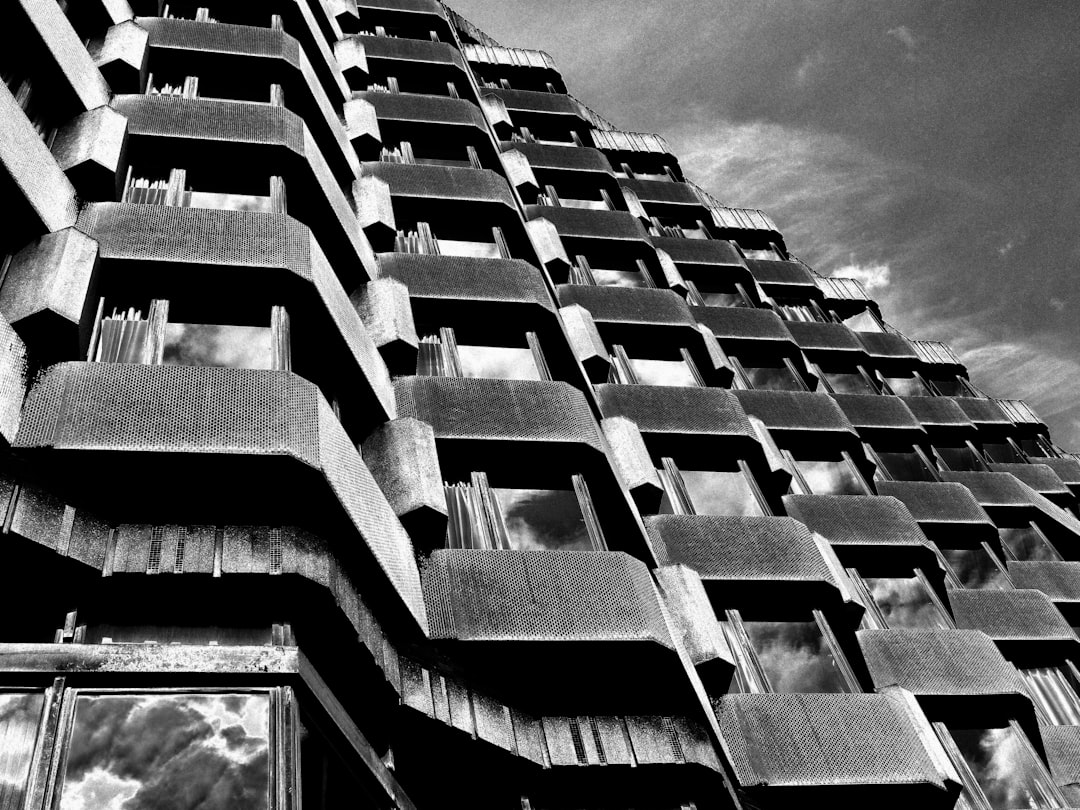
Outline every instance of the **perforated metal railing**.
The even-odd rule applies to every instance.
[[[835,573],[805,525],[791,518],[693,515],[656,515],[643,518],[661,565],[683,564],[693,568],[704,578],[740,580],[799,581],[822,581],[837,586]]]
[[[23,402],[26,390],[27,361],[25,344],[4,318],[0,316],[0,434],[7,443],[12,443],[18,430]]]
[[[746,694],[725,696],[717,701],[716,711],[740,783],[747,786],[853,785],[864,784],[898,785],[920,783],[944,786],[944,776],[923,740],[908,711],[884,694]]]
[[[462,300],[479,300],[534,303],[554,312],[555,306],[539,271],[526,261],[417,254],[384,253],[378,256],[379,276],[395,278],[401,281],[408,287],[410,296]]]
[[[437,437],[454,438],[470,438],[581,443],[602,451],[603,442],[592,412],[581,393],[565,383],[463,378],[405,377],[395,380],[394,386],[399,416],[411,416],[431,424]]]
[[[623,553],[456,550],[435,551],[423,568],[424,594],[433,638],[525,640],[646,640],[670,647],[672,643],[647,566]]]

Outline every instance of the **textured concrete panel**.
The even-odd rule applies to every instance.
[[[385,423],[365,439],[362,448],[363,459],[396,514],[413,536],[415,543],[422,539],[430,545],[441,545],[445,539],[447,509],[434,432],[430,425],[412,418],[402,418]]]

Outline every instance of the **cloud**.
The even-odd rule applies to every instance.
[[[889,29],[884,33],[900,42],[909,51],[913,51],[917,49],[919,45],[919,40],[911,29],[905,25],[900,25]]]
[[[506,44],[543,48],[554,55],[573,93],[628,130],[664,133],[689,177],[728,204],[764,209],[779,223],[789,249],[825,275],[848,265],[889,267],[889,284],[874,289],[886,319],[911,337],[1022,354],[1031,377],[1018,392],[1005,389],[1012,376],[985,350],[971,355],[973,380],[994,394],[1027,398],[1048,421],[1063,446],[1080,443],[1080,397],[1071,408],[1060,389],[1075,397],[1075,387],[1051,375],[1080,353],[1080,332],[1070,314],[1080,307],[1080,235],[1074,225],[1080,214],[1080,151],[1071,148],[1080,120],[1075,64],[1075,31],[1080,22],[1080,5],[1072,0],[1049,0],[1034,13],[1024,4],[990,0],[977,4],[853,4],[835,0],[798,4],[741,0],[598,0],[587,4],[563,0],[450,0]],[[1006,372],[1002,385],[988,375]],[[898,71],[898,52],[908,59]]]
[[[271,361],[271,330],[267,327],[257,327],[205,324],[170,323],[167,327],[164,360],[165,364],[222,366],[242,368],[269,368]]]
[[[851,264],[836,269],[830,273],[831,276],[853,278],[861,282],[867,292],[886,287],[891,283],[890,268],[888,264],[865,265]]]
[[[266,806],[268,786],[268,698],[264,695],[149,695],[141,696],[83,696],[78,700],[62,800],[65,810],[183,810],[194,807],[210,810],[238,807],[257,808]]]

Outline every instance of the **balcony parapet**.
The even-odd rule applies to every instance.
[[[333,534],[350,529],[362,542],[341,545],[342,554],[361,554],[396,606],[424,630],[428,626],[411,542],[329,405],[314,385],[288,372],[206,367],[68,362],[50,367],[37,381],[28,396],[14,446],[36,463],[62,470],[63,490],[110,509],[143,510],[146,516],[168,514],[179,504],[195,504],[210,524],[212,513],[229,514],[246,507],[287,524],[301,522]],[[258,503],[242,505],[235,484],[238,475],[258,478]],[[149,458],[171,469],[168,487],[161,487],[159,477],[145,475]],[[257,469],[249,460],[264,459]]]

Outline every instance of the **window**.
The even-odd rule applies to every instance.
[[[770,514],[770,509],[746,462],[737,460],[737,469],[728,471],[680,469],[671,458],[663,458],[663,469],[658,471],[665,491],[660,508],[661,513],[715,515],[756,516]]]
[[[987,544],[984,543],[975,548],[957,549],[941,549],[942,553],[956,579],[965,589],[1011,589],[1012,585],[1005,568]]]
[[[735,684],[739,692],[812,693],[834,693],[860,691],[858,684],[822,612],[815,610],[802,621],[762,621],[748,620],[738,611],[727,611],[722,629],[736,658],[736,673]]]
[[[749,358],[745,360],[729,355],[736,372],[736,377],[744,388],[763,390],[807,391],[807,387],[791,360],[787,358]]]
[[[133,167],[129,166],[121,202],[196,208],[206,208],[273,213],[286,213],[285,183],[280,176],[271,176],[263,190],[265,194],[237,193],[235,189],[227,191],[204,188],[196,191],[188,182],[188,172],[183,169],[172,169],[167,177],[135,175]],[[201,178],[206,185],[215,184],[221,179],[215,176]]]
[[[886,331],[882,323],[873,312],[869,310],[865,310],[853,316],[844,319],[843,323],[849,327],[852,331],[873,332],[882,333]]]
[[[998,532],[1006,555],[1011,559],[1019,561],[1060,561],[1062,557],[1033,520],[1021,526],[999,528]]]
[[[983,798],[993,810],[1014,810],[1018,808],[1051,808],[1064,806],[1064,798],[1019,725],[1014,721],[1007,726],[986,728],[952,728],[936,722],[934,728],[961,775],[964,787],[972,806],[983,806]]]
[[[737,243],[745,258],[753,260],[766,260],[781,261],[785,258],[782,252],[776,244],[771,242],[767,243],[762,242],[750,243],[741,240]]]
[[[241,368],[272,369],[271,329],[267,327],[234,326],[211,324],[169,323],[166,327],[163,363],[167,365],[211,366]]]
[[[394,251],[403,253],[454,256],[477,258],[511,258],[509,246],[501,227],[493,227],[485,232],[481,229],[458,228],[452,235],[456,237],[476,237],[468,239],[459,238],[451,239],[444,235],[436,238],[429,223],[417,221],[415,230],[398,230],[395,240]]]
[[[469,483],[446,484],[444,488],[449,514],[447,544],[451,548],[577,551],[602,551],[607,549],[584,478],[578,474],[571,477],[571,489],[503,488],[490,487],[486,473],[473,473]]]
[[[910,376],[883,376],[883,379],[890,392],[898,396],[922,397],[931,395],[930,391],[924,383],[921,377],[917,373]]]
[[[677,350],[682,357],[675,359],[630,358],[622,345],[615,344],[613,348],[610,382],[621,384],[632,384],[679,387],[697,387],[705,384],[688,350],[684,348]]]
[[[795,458],[790,451],[783,451],[793,475],[792,491],[798,494],[855,495],[866,495],[873,494],[847,451],[841,451],[838,458],[828,459]]]
[[[1057,453],[1047,439],[1041,436],[1030,439],[1020,439],[1019,444],[1020,448],[1025,455],[1029,457],[1044,458],[1050,458],[1057,457]]]
[[[638,271],[603,269],[594,269],[593,275],[596,285],[605,286],[639,288],[649,288],[653,287],[650,277],[646,274]]]
[[[755,305],[740,282],[723,281],[711,279],[699,279],[694,281],[686,279],[685,284],[688,291],[687,299],[688,303],[695,306],[736,307],[751,308]]]
[[[829,392],[837,394],[877,394],[880,392],[861,366],[850,367],[829,365],[817,365],[818,376],[824,381]]]
[[[1023,463],[1026,461],[1019,447],[1009,438],[1002,442],[982,442],[982,447],[984,454],[990,462],[997,463]]]
[[[458,345],[455,329],[443,327],[437,333],[421,337],[417,361],[417,376],[530,380],[550,380],[551,376],[536,333],[532,332],[525,333],[523,342],[525,346]]]
[[[928,381],[933,389],[940,395],[954,397],[979,397],[978,393],[974,391],[968,382],[957,375],[930,376]]]
[[[786,321],[801,322],[819,322],[823,320],[819,315],[816,308],[808,304],[780,304],[778,303],[775,308],[776,312]]]
[[[909,449],[895,450],[872,450],[873,455],[878,463],[878,476],[886,480],[901,481],[935,481],[939,480],[932,463],[918,446],[913,446]]]
[[[97,362],[208,366],[259,369],[276,369],[287,370],[291,368],[291,333],[288,314],[283,307],[276,306],[271,309],[269,326],[257,326],[169,322],[169,301],[156,298],[150,304],[145,319],[141,311],[131,307],[125,310],[114,309],[111,315],[99,314],[96,328],[92,337],[88,357]],[[99,302],[99,313],[104,312],[104,298]]]
[[[269,695],[236,693],[146,694],[79,694],[75,701],[74,716],[61,796],[60,809],[120,807],[133,808],[168,807],[183,810],[259,810],[268,807],[270,782]]]
[[[21,810],[25,799],[31,763],[44,701],[44,693],[28,693],[0,692],[0,792],[0,810]]]
[[[858,571],[850,569],[853,581],[863,590],[864,602],[869,608],[863,622],[866,626],[877,629],[901,628],[916,629],[948,629],[952,627],[951,619],[927,580],[919,569],[914,569],[912,577],[861,577]]]
[[[987,469],[979,453],[971,442],[966,442],[961,446],[946,447],[940,446],[935,446],[934,451],[946,469],[954,471],[983,471]]]
[[[598,189],[596,198],[580,198],[563,196],[558,193],[554,186],[549,184],[544,186],[544,191],[538,195],[536,204],[543,206],[572,208],[605,211],[613,211],[617,209],[606,189]]]

